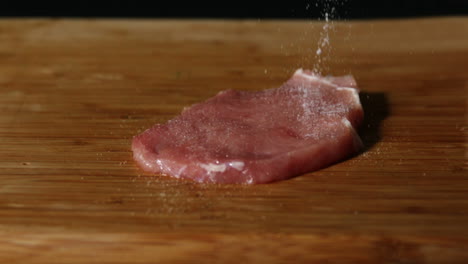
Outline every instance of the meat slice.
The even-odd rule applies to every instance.
[[[178,178],[185,178],[199,182],[251,184],[272,182],[286,179],[322,168],[346,158],[360,150],[362,144],[355,130],[363,118],[363,112],[360,102],[356,82],[352,76],[334,77],[322,77],[299,68],[288,81],[278,88],[254,92],[228,90],[220,92],[214,97],[186,109],[178,116],[164,124],[157,124],[133,139],[132,147],[134,158],[144,170],[155,173],[162,173]]]

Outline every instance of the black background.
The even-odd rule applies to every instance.
[[[251,18],[255,19],[272,18],[302,19],[307,18],[323,18],[323,5],[328,2],[336,7],[336,19],[357,19],[390,18],[455,15],[468,15],[468,0],[428,0],[424,1],[412,0],[376,0],[372,1],[346,0],[308,0],[296,1],[292,0],[268,1],[263,0],[214,1],[195,1],[176,0],[134,1],[126,0],[104,1],[75,0],[51,1],[23,1],[1,0],[0,5],[0,17],[113,17],[136,18]]]

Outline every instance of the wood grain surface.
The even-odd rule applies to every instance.
[[[320,22],[298,21],[145,20],[48,20],[1,19],[0,27],[0,263],[198,263],[310,263],[468,263],[468,175],[467,170],[468,18],[449,17],[420,19],[335,22],[330,35],[331,49],[325,49],[319,65],[315,53],[324,26]],[[257,90],[280,86],[298,67],[311,68],[318,65],[324,74],[354,74],[362,91],[361,96],[367,118],[360,132],[367,148],[359,155],[322,170],[277,183],[256,186],[204,185],[143,173],[133,162],[130,144],[133,136],[156,123],[166,121],[178,114],[183,107],[206,99],[225,89]]]

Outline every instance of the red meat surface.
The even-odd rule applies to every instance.
[[[254,92],[230,90],[223,91],[204,102],[196,104],[186,109],[178,116],[164,124],[157,124],[133,139],[132,148],[136,162],[146,171],[165,174],[178,178],[190,179],[198,182],[252,184],[273,182],[286,179],[323,168],[346,158],[358,152],[362,145],[356,130],[363,118],[363,112],[360,102],[356,82],[352,76],[332,77],[324,77],[299,69],[288,81],[278,88]]]

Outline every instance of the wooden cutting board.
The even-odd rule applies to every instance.
[[[316,56],[317,44],[327,37],[320,22],[297,21],[143,20],[40,20],[0,19],[0,263],[191,263],[199,261],[212,263],[468,263],[468,175],[467,170],[468,18],[452,18],[335,22],[329,34],[331,48],[324,47],[320,64]],[[133,136],[156,123],[166,121],[178,114],[184,107],[206,99],[225,89],[257,90],[280,86],[298,67],[311,68],[318,65],[323,73],[338,75],[352,73],[360,85],[366,120],[360,132],[366,146],[363,153],[325,169],[273,184],[250,186],[229,186],[201,185],[142,172],[133,162],[130,143]]]

